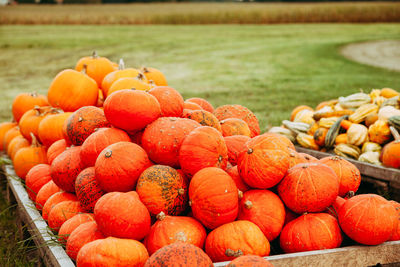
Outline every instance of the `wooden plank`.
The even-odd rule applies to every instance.
[[[7,165],[5,169],[7,180],[11,190],[13,193],[18,204],[18,211],[22,219],[28,227],[30,233],[37,247],[42,258],[47,266],[74,267],[75,265],[58,242],[55,241],[51,234],[50,230],[32,201],[29,197],[19,177],[15,173],[11,165]]]
[[[386,181],[391,182],[400,182],[400,169],[389,168],[368,163],[352,159],[345,158],[352,163],[360,170],[361,174],[367,176]],[[309,154],[317,158],[321,158],[334,155],[334,154],[313,150],[307,149],[302,147],[296,146],[296,151]]]
[[[317,267],[334,266],[368,266],[380,264],[400,263],[400,241],[394,241],[390,242],[386,242],[377,246],[353,246],[334,249],[330,249],[314,251],[294,253],[264,257],[276,267],[282,266],[286,267],[309,266]],[[226,266],[229,262],[214,263],[214,267],[219,267]]]

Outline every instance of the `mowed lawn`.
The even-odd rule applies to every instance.
[[[0,26],[0,121],[9,120],[12,100],[18,93],[35,91],[45,94],[53,77],[62,69],[73,68],[79,58],[91,54],[92,50],[97,50],[98,54],[117,62],[122,57],[129,67],[151,66],[160,69],[165,73],[170,85],[180,91],[185,98],[198,96],[208,99],[215,107],[225,104],[240,104],[248,107],[259,117],[262,130],[271,125],[278,125],[282,120],[287,118],[294,107],[301,104],[314,106],[321,101],[356,92],[361,89],[368,91],[372,88],[392,87],[396,89],[400,89],[400,73],[354,63],[342,57],[339,52],[340,47],[348,43],[382,39],[400,39],[400,24],[283,24],[281,25],[262,25],[164,26]]]

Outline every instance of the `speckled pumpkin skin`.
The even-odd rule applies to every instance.
[[[395,201],[389,201],[390,204],[396,209],[397,215],[397,226],[394,227],[392,234],[389,240],[390,241],[395,241],[400,240],[400,203]]]
[[[186,209],[188,204],[188,193],[186,180],[184,178],[178,171],[171,167],[163,165],[154,165],[145,170],[139,177],[136,190],[141,200],[152,215],[158,215],[161,211],[168,215],[178,215]]]
[[[203,250],[191,244],[186,243],[182,242],[175,242],[175,243],[165,246],[157,251],[149,258],[144,266],[147,267],[177,266],[186,267],[190,267],[194,266],[201,267],[210,267],[214,265],[211,260]]]
[[[82,213],[83,211],[80,207],[79,201],[62,201],[54,206],[50,211],[48,218],[48,224],[51,229],[58,232],[63,223],[77,214]]]
[[[241,119],[235,118],[229,118],[225,119],[220,122],[221,126],[222,133],[224,137],[228,136],[241,135],[251,137],[251,132],[249,127],[246,122]]]
[[[66,150],[67,146],[66,140],[64,139],[60,139],[52,144],[48,149],[47,151],[47,155],[48,163],[51,165],[54,159],[60,154]]]
[[[154,122],[147,126],[142,136],[142,146],[148,154],[151,160],[159,164],[167,165],[176,168],[180,166],[178,157],[180,148],[183,141],[188,134],[201,125],[197,122],[186,118],[166,117],[163,117],[158,119]]]
[[[214,108],[211,103],[210,103],[206,100],[202,98],[197,97],[191,98],[190,98],[185,101],[195,103],[202,107],[202,109],[206,110],[207,111],[212,113],[214,110]]]
[[[230,163],[234,166],[237,165],[237,160],[239,155],[245,148],[245,144],[249,139],[250,141],[250,137],[242,135],[235,135],[233,136],[228,136],[224,137],[225,142],[228,150],[228,159]]]
[[[235,167],[227,168],[226,172],[229,174],[235,183],[238,189],[239,190],[244,193],[245,192],[251,189],[250,188],[250,187],[244,183],[243,179],[240,176],[238,171],[237,166],[233,166]]]
[[[51,180],[50,169],[50,165],[46,164],[39,164],[30,169],[30,170],[26,176],[25,182],[26,188],[26,189],[30,198],[35,202],[35,201],[37,194],[42,187]]]
[[[180,117],[182,113],[183,109],[184,102],[183,98],[179,92],[172,88],[167,86],[157,86],[153,88],[148,92],[152,95],[157,99],[160,104],[161,110],[161,115],[164,117]]]
[[[260,134],[260,129],[258,120],[256,116],[247,108],[243,106],[239,105],[224,105],[215,109],[213,113],[220,121],[230,118],[236,118],[241,119],[247,123],[251,131],[251,138]]]
[[[83,170],[77,177],[75,183],[75,189],[76,195],[80,203],[81,208],[86,212],[93,212],[94,207],[97,201],[101,196],[105,194],[105,191],[102,190],[95,176],[95,167],[90,167]]]
[[[238,257],[230,262],[227,266],[228,267],[273,267],[273,265],[265,259],[262,257],[254,255],[245,255]]]
[[[109,127],[110,125],[105,116],[103,110],[97,107],[91,106],[86,106],[80,108],[71,115],[66,122],[67,124],[66,129],[68,138],[72,144],[77,145],[82,145],[82,144],[88,136],[94,132],[96,128]]]
[[[182,116],[182,117],[190,119],[196,121],[202,125],[203,126],[209,126],[214,128],[221,132],[221,126],[219,121],[211,112],[204,110],[186,110],[189,112],[185,112]]]
[[[42,212],[42,216],[44,220],[48,220],[48,216],[52,208],[59,203],[63,202],[64,201],[77,201],[77,199],[75,195],[71,193],[61,191],[54,194],[50,197],[48,198],[43,207]]]
[[[94,214],[90,213],[79,213],[69,219],[63,223],[58,233],[58,241],[63,244],[65,245],[72,231],[82,224],[87,222],[94,221]]]

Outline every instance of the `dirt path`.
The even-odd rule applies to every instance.
[[[396,71],[400,71],[400,41],[390,40],[388,41],[380,41],[368,42],[352,44],[346,46],[341,49],[341,54],[347,58],[355,61],[360,63],[374,66],[388,69]]]

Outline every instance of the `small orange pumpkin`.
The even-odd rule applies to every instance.
[[[163,73],[157,69],[149,67],[142,67],[141,70],[142,73],[146,76],[147,80],[152,81],[158,86],[168,86],[167,80],[166,79]]]
[[[3,144],[5,136],[8,131],[9,130],[17,126],[17,123],[11,122],[2,122],[4,123],[0,123],[0,151],[3,151],[4,149]]]
[[[238,135],[242,135],[250,137],[251,136],[251,132],[246,122],[240,119],[236,118],[227,118],[229,119],[225,119],[220,122],[221,126],[222,134],[224,137],[229,136]]]
[[[36,201],[36,208],[40,211],[42,211],[42,209],[48,199],[49,198],[53,195],[61,190],[51,179],[49,182],[42,186],[42,187],[38,192],[36,196],[35,203]]]
[[[62,224],[61,228],[60,228],[58,233],[59,239],[58,237],[59,242],[65,245],[71,233],[79,226],[84,223],[94,221],[94,214],[90,213],[79,213],[70,218]]]
[[[190,98],[185,101],[197,104],[203,109],[207,111],[212,113],[214,110],[214,108],[211,103],[206,100],[202,98],[197,97],[191,98]]]
[[[40,141],[42,142],[44,146],[49,147],[55,142],[59,140],[64,138],[63,130],[63,126],[65,122],[69,117],[72,113],[70,112],[64,112],[66,113],[53,114],[45,117],[40,123],[38,129],[38,133]]]
[[[182,115],[183,118],[187,118],[198,122],[199,123],[203,126],[208,126],[213,127],[216,129],[221,132],[221,125],[219,121],[212,113],[205,110],[188,110],[188,112]]]
[[[63,223],[64,223],[69,219],[78,214],[84,212],[80,207],[79,202],[80,201],[62,201],[54,206],[50,211],[49,215],[48,216],[48,224],[50,228],[54,231],[58,232]]]
[[[12,105],[12,112],[14,119],[18,122],[25,112],[35,107],[36,106],[40,107],[41,106],[48,106],[49,104],[47,100],[46,96],[38,94],[35,92],[31,93],[22,93],[17,95],[14,99]]]
[[[166,117],[181,117],[184,105],[184,101],[182,95],[178,91],[173,88],[166,86],[157,86],[152,88],[149,92],[152,95],[157,99],[160,105],[161,109],[161,116]]]
[[[116,91],[127,89],[141,90],[145,91],[151,89],[151,85],[150,85],[144,81],[138,78],[129,77],[125,77],[119,79],[114,82],[108,90],[107,92],[107,96],[111,94]]]
[[[8,146],[7,151],[8,156],[13,160],[15,155],[19,149],[26,147],[28,147],[31,145],[29,141],[22,136],[20,134],[12,139]]]

